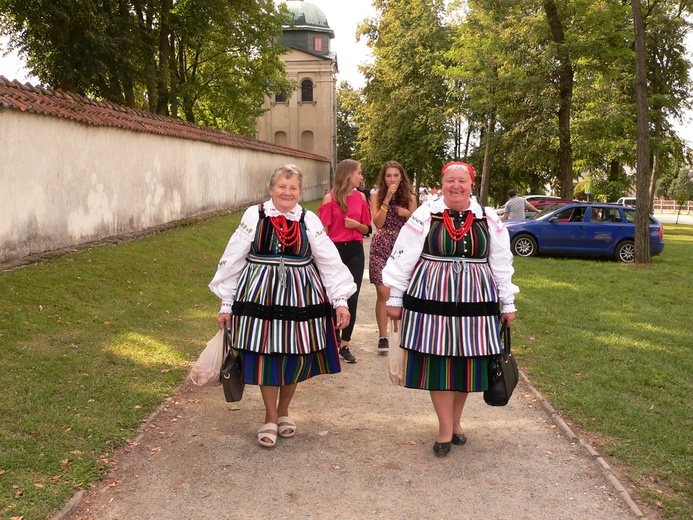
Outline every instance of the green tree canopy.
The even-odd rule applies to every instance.
[[[0,0],[0,31],[10,36],[11,45],[26,59],[30,72],[50,87],[105,99],[113,102],[252,135],[254,128],[253,118],[260,114],[265,94],[293,87],[286,81],[279,42],[283,23],[289,19],[285,10],[275,6],[271,0],[63,0]]]
[[[444,159],[449,133],[446,116],[448,102],[446,81],[444,75],[444,56],[449,47],[449,33],[442,21],[444,9],[442,0],[374,0],[378,16],[360,26],[360,35],[366,37],[374,58],[373,64],[363,68],[367,83],[363,90],[365,105],[360,115],[359,138],[359,149],[366,172],[377,171],[386,160],[396,160],[404,165],[405,169],[420,182],[432,182]]]
[[[338,85],[337,94],[337,162],[351,158],[358,159],[356,152],[356,148],[358,136],[358,112],[361,108],[363,102],[361,98],[360,91],[354,90],[347,81],[343,81]]]

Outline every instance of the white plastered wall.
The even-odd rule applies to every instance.
[[[322,197],[329,187],[329,163],[324,161],[112,128],[97,127],[64,119],[0,109],[0,263],[32,254],[89,242],[107,237],[141,230],[208,212],[241,207],[265,198],[267,181],[275,168],[288,163],[297,164],[304,172],[304,201]]]

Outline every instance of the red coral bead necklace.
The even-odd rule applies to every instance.
[[[277,237],[279,241],[285,248],[289,248],[297,243],[300,234],[299,229],[299,223],[296,221],[292,221],[288,222],[286,218],[282,215],[275,217],[270,217],[270,221],[275,231]]]
[[[456,242],[458,242],[463,239],[465,235],[469,232],[473,223],[474,217],[472,210],[468,212],[462,226],[458,229],[456,229],[454,223],[447,210],[443,211],[443,220],[445,228],[450,238]]]

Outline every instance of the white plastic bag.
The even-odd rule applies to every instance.
[[[388,363],[390,378],[391,382],[396,386],[404,386],[404,350],[400,347],[401,329],[400,331],[401,321],[390,319],[389,324],[388,339],[389,343],[388,356]]]
[[[190,374],[190,378],[195,385],[209,387],[221,385],[220,373],[224,357],[224,331],[220,329],[217,333],[207,344],[207,345],[192,368]]]

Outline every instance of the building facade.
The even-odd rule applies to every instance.
[[[264,107],[267,111],[256,120],[257,139],[278,145],[316,154],[329,158],[334,169],[336,165],[336,75],[338,71],[337,56],[330,49],[330,40],[334,38],[334,33],[330,28],[323,12],[313,4],[299,0],[286,1],[286,5],[293,16],[294,26],[284,26],[282,42],[288,49],[282,57],[286,64],[287,77],[295,82],[299,88],[295,91],[284,95],[280,92],[265,100]]]

